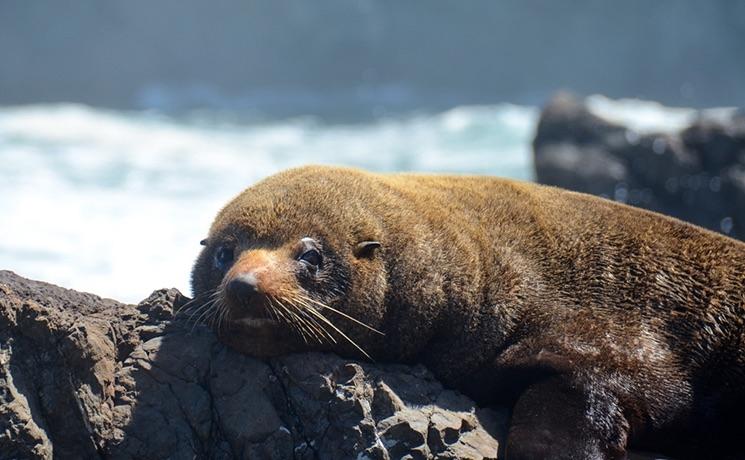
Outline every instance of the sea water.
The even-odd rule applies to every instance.
[[[304,164],[348,165],[375,171],[423,171],[497,175],[530,180],[533,174],[530,147],[538,115],[537,108],[508,105],[459,107],[444,112],[380,118],[369,122],[331,123],[309,118],[274,120],[244,119],[214,110],[178,116],[152,112],[122,112],[67,104],[0,108],[0,269],[14,270],[20,275],[134,303],[160,287],[175,287],[189,294],[189,271],[214,216],[229,199],[258,180],[283,169]]]

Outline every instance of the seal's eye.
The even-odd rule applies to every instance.
[[[234,248],[226,246],[220,246],[215,253],[215,263],[217,267],[223,270],[230,266],[234,260]]]
[[[314,249],[309,249],[300,256],[299,260],[304,262],[314,267],[318,267],[321,263],[322,259],[321,255],[318,250]]]

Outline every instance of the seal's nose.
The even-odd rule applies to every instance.
[[[242,274],[235,277],[228,283],[227,290],[230,295],[236,299],[243,300],[247,300],[257,292],[257,280],[254,274],[249,273],[245,274]]]

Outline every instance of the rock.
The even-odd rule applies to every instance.
[[[745,114],[733,110],[690,111],[667,109],[673,129],[642,129],[631,118],[624,124],[597,108],[592,99],[582,101],[565,92],[554,97],[543,110],[533,144],[536,175],[538,182],[601,196],[670,215],[740,239],[745,239]],[[620,102],[612,103],[605,101],[604,105],[617,105],[622,108]]]
[[[336,459],[453,458],[474,459],[495,458],[504,432],[506,412],[474,407],[472,400],[442,387],[424,367],[364,363],[318,353],[292,355],[264,362],[237,353],[219,343],[210,331],[173,315],[188,300],[174,289],[157,291],[136,307],[26,279],[6,271],[0,271],[0,458],[199,458]]]

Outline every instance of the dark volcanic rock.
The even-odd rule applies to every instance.
[[[692,117],[689,126],[677,132],[642,132],[605,119],[592,111],[588,104],[567,94],[559,94],[544,108],[533,145],[537,182],[602,196],[633,205],[664,213],[745,240],[745,116],[741,112],[703,111]]]
[[[326,354],[293,355],[265,362],[240,355],[220,344],[208,329],[173,319],[173,311],[188,300],[175,290],[157,291],[137,307],[21,278],[8,271],[0,271],[0,458],[275,458],[372,458],[495,458],[505,419],[504,413],[476,408],[468,398],[442,387],[425,368],[361,363]]]

